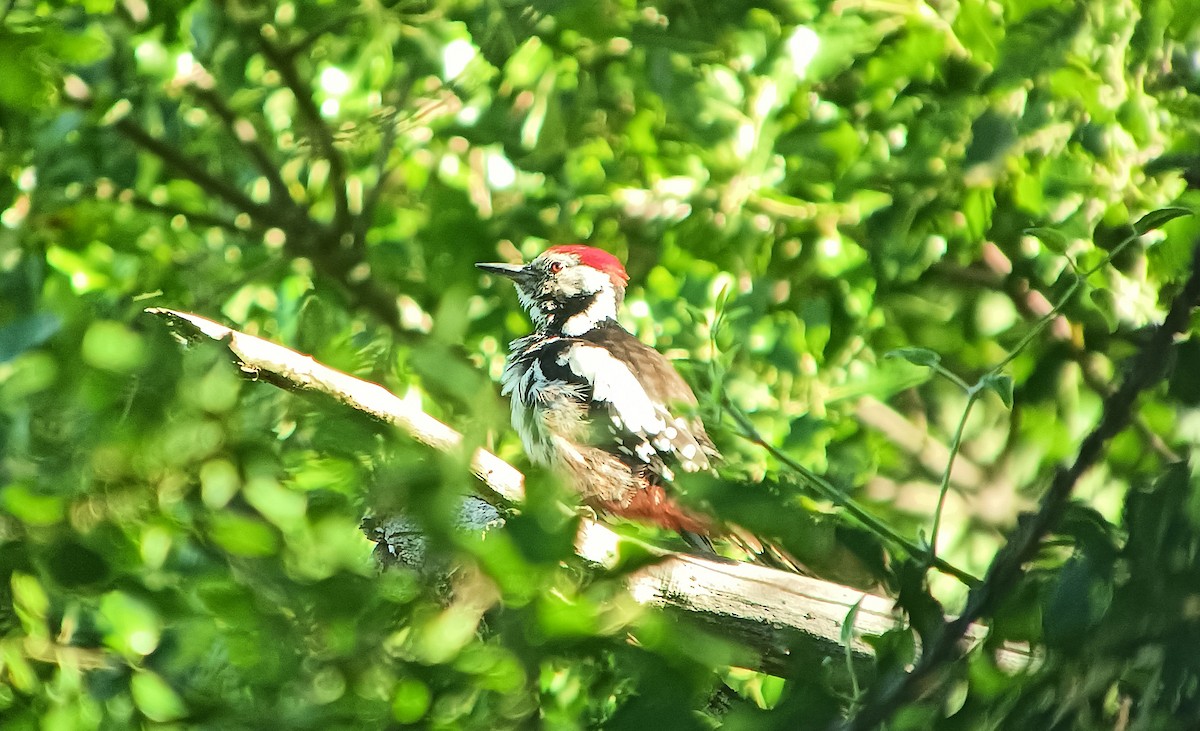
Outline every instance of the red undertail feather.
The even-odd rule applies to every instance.
[[[808,576],[814,575],[811,570],[780,546],[760,539],[738,525],[716,523],[683,507],[669,496],[661,485],[652,484],[632,492],[627,502],[594,498],[587,501],[595,510],[620,518],[654,525],[670,531],[701,536],[705,539],[722,538],[727,540],[748,556],[751,561],[767,566]]]
[[[714,528],[710,521],[684,508],[668,496],[661,485],[648,485],[629,494],[629,501],[619,501],[596,498],[590,501],[593,507],[604,513],[631,520],[656,525],[668,530],[685,531],[702,535],[708,535],[713,532]]]

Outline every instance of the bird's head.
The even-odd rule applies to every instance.
[[[510,278],[516,286],[521,304],[529,313],[537,328],[573,336],[581,335],[607,320],[616,320],[617,309],[623,299],[628,276],[623,266],[615,256],[603,250],[584,245],[559,245],[548,249],[527,264],[480,263],[475,266],[485,271]]]

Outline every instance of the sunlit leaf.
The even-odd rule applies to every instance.
[[[1036,237],[1052,251],[1056,253],[1061,253],[1065,252],[1069,244],[1069,240],[1067,236],[1059,230],[1045,227],[1035,227],[1026,229],[1024,233]]]
[[[186,708],[179,696],[160,676],[148,671],[144,671],[135,674],[130,681],[131,695],[138,708],[148,719],[158,722],[167,722],[181,719],[186,713]]]
[[[919,366],[931,367],[940,363],[940,356],[935,352],[931,350],[922,348],[902,348],[890,351],[886,355],[887,357],[898,358]]]
[[[1181,217],[1194,215],[1194,211],[1190,208],[1178,207],[1166,207],[1147,213],[1134,224],[1134,230],[1139,235],[1143,235],[1148,232],[1160,228],[1170,221]]]

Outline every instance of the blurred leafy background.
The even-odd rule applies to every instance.
[[[624,599],[619,575],[597,575],[570,558],[572,519],[553,480],[531,471],[529,505],[484,541],[454,531],[456,499],[474,486],[461,458],[441,456],[338,406],[245,381],[216,349],[183,350],[143,307],[189,309],[286,344],[422,402],[430,412],[525,468],[495,386],[508,340],[528,329],[509,286],[478,275],[473,262],[530,258],[550,243],[586,241],[619,254],[632,274],[626,324],[672,358],[700,391],[710,430],[728,457],[720,480],[689,485],[691,499],[777,540],[836,578],[850,554],[882,585],[923,570],[920,555],[869,531],[741,433],[730,409],[746,413],[765,441],[829,480],[908,541],[978,575],[1098,417],[1101,402],[1183,278],[1200,224],[1165,207],[1195,208],[1200,170],[1200,6],[1193,0],[875,0],[799,1],[463,0],[4,0],[0,19],[0,728],[434,728],[815,728],[855,710],[861,698],[826,666],[797,666],[783,678],[752,673],[742,649]],[[1200,344],[1179,342],[1168,386],[1152,393],[1079,490],[1067,520],[992,623],[991,641],[1028,640],[1040,663],[1016,676],[999,672],[984,654],[949,668],[941,691],[898,710],[889,728],[1185,729],[1200,724],[1200,505],[1187,459],[1200,440]],[[418,520],[438,553],[455,556],[477,594],[455,603],[412,571],[377,572],[358,522],[366,512],[399,509]],[[912,652],[911,632],[880,639],[879,671],[903,665]],[[931,571],[928,588],[952,612],[966,591],[955,579]]]

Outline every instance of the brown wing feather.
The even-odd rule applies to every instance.
[[[625,437],[626,447],[632,449],[628,442],[634,440],[651,442],[657,457],[669,471],[679,467],[689,472],[709,469],[720,456],[699,418],[694,415],[678,415],[695,409],[697,400],[692,390],[667,359],[620,327],[615,325],[596,328],[578,340],[602,348],[616,360],[632,370],[647,395],[656,405],[667,429],[652,434],[634,430],[624,436],[618,427],[615,437]],[[617,410],[612,403],[599,402],[593,405],[597,425],[601,423],[612,424]]]

